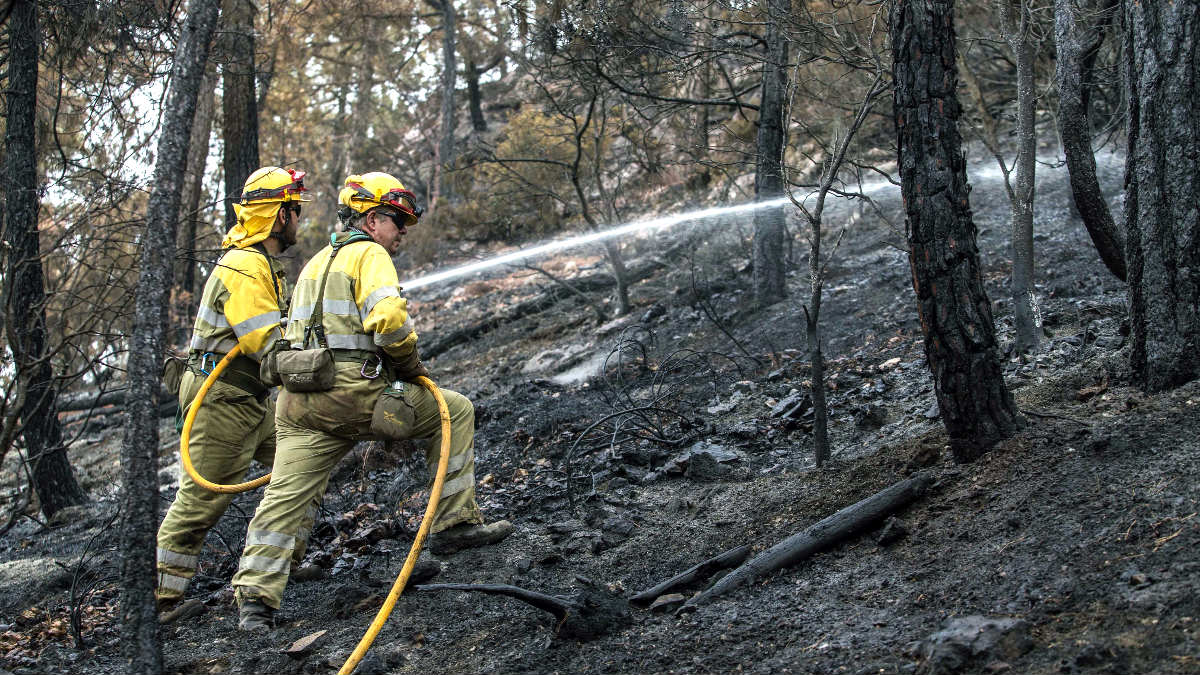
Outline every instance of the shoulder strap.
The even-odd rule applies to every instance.
[[[305,330],[303,348],[307,348],[308,339],[310,334],[315,335],[319,346],[324,349],[328,347],[323,324],[323,299],[328,275],[334,259],[343,246],[359,241],[368,241],[372,239],[363,232],[354,231],[351,235],[342,241],[338,241],[337,233],[331,235],[331,253],[320,279],[318,295],[316,299],[310,324]]]
[[[281,293],[276,276],[271,257],[266,250],[265,246],[260,242],[251,245],[254,250],[263,255],[267,262],[277,301],[277,306],[281,313],[281,317],[285,314],[282,308],[282,302]]]

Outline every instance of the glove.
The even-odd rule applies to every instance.
[[[411,382],[415,382],[418,377],[422,376],[429,377],[430,373],[420,360],[417,350],[414,348],[409,356],[403,358],[395,361],[394,365],[396,377],[401,380]]]
[[[268,387],[274,387],[281,386],[282,379],[278,371],[276,360],[277,355],[282,351],[290,350],[290,342],[285,339],[281,338],[276,340],[269,351],[262,359],[260,363],[259,378],[262,383]]]

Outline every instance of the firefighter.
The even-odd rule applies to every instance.
[[[206,479],[223,484],[242,481],[253,458],[270,467],[275,454],[274,403],[260,377],[260,360],[282,336],[281,320],[286,314],[288,288],[283,266],[275,257],[296,242],[301,205],[305,201],[304,172],[266,166],[249,175],[238,203],[233,206],[238,220],[222,242],[223,253],[203,290],[191,340],[188,367],[183,373],[178,394],[180,409],[185,412],[213,367],[237,344],[242,352],[211,387],[190,431],[190,449],[195,468]],[[163,622],[178,618],[187,585],[196,572],[199,557],[206,535],[226,510],[234,495],[211,492],[195,483],[182,469],[178,490],[157,534],[157,600]],[[296,538],[306,542],[316,506],[308,504]],[[304,545],[300,543],[292,552],[296,561],[302,557]]]
[[[421,213],[413,194],[390,174],[374,172],[347,178],[339,197],[339,216],[345,231],[332,236],[330,244],[308,261],[297,280],[286,337],[294,351],[326,347],[332,351],[332,387],[321,391],[281,391],[276,416],[278,450],[272,479],[250,525],[245,551],[233,580],[241,630],[269,630],[289,577],[289,561],[302,532],[305,507],[323,494],[332,468],[360,440],[387,438],[431,438],[427,459],[432,474],[437,468],[442,428],[435,398],[414,380],[428,373],[418,357],[417,336],[409,322],[406,299],[401,296],[393,260],[409,227],[415,226]],[[430,550],[439,555],[498,542],[513,531],[508,520],[485,524],[474,493],[474,408],[464,395],[442,389],[451,418],[451,444],[447,475],[431,531]]]

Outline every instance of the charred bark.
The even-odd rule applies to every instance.
[[[766,35],[767,53],[763,64],[762,89],[756,144],[756,168],[755,185],[756,201],[767,201],[781,197],[784,193],[782,160],[785,132],[783,117],[787,79],[786,70],[788,58],[787,43],[780,24],[788,14],[789,4],[784,0],[766,0],[768,13],[766,20]],[[784,256],[784,212],[782,206],[756,210],[754,218],[755,230],[753,245],[753,285],[756,302],[761,306],[773,304],[786,297],[786,282]]]
[[[1010,291],[1013,307],[1017,351],[1024,353],[1035,351],[1040,341],[1041,323],[1039,319],[1034,292],[1033,210],[1035,194],[1036,150],[1034,61],[1036,56],[1033,43],[1029,0],[1005,0],[1000,3],[1001,19],[1006,39],[1014,56],[1017,82],[1017,155],[1014,165],[1014,175],[1010,195],[1011,243],[1013,262]],[[1012,16],[1014,11],[1020,14],[1016,17]]]
[[[87,495],[78,484],[69,463],[56,408],[56,396],[48,342],[45,283],[38,230],[39,193],[35,133],[39,46],[40,42],[36,0],[16,0],[9,17],[5,141],[5,203],[4,242],[7,248],[5,325],[18,379],[24,392],[20,412],[21,432],[26,444],[33,485],[43,513],[48,517],[66,507],[87,502]]]
[[[989,299],[983,287],[974,225],[968,200],[969,190],[957,122],[961,112],[956,95],[957,80],[952,0],[901,0],[893,13],[891,30],[893,50],[894,115],[898,136],[898,154],[915,295],[941,416],[949,434],[956,461],[975,460],[997,442],[1012,435],[1021,426],[1020,416],[1002,375]]]
[[[1200,108],[1195,104],[1200,77],[1200,19],[1192,3],[1125,2],[1124,27],[1128,143],[1125,212],[1132,336],[1131,363],[1135,379],[1148,390],[1164,390],[1200,376],[1200,361],[1195,357],[1200,346],[1200,212],[1200,173],[1196,172],[1200,149]]]
[[[1090,63],[1094,63],[1099,44],[1103,39],[1104,21],[1099,21],[1096,30],[1081,28],[1075,13],[1073,0],[1055,0],[1056,78],[1059,97],[1058,126],[1068,169],[1074,202],[1103,263],[1119,279],[1125,282],[1127,275],[1124,241],[1102,194],[1097,177],[1095,159],[1091,144],[1092,137],[1088,101]],[[1111,13],[1112,6],[1105,9]]]
[[[230,230],[237,222],[232,206],[240,197],[245,181],[259,166],[258,131],[258,109],[255,91],[255,49],[254,26],[255,8],[251,0],[225,0],[222,16],[223,34],[220,47],[222,58],[222,125],[224,141],[223,165],[224,169],[226,231]]]
[[[177,245],[180,257],[176,261],[177,288],[184,293],[188,301],[187,307],[178,310],[181,320],[175,341],[180,344],[188,339],[191,326],[191,319],[195,316],[199,301],[199,290],[197,286],[196,235],[201,222],[201,199],[215,104],[216,73],[214,69],[208,68],[201,84],[196,112],[189,138],[189,158],[186,178],[181,196],[180,229]]]
[[[787,538],[761,553],[723,577],[709,589],[692,598],[679,611],[686,611],[707,603],[719,596],[771,572],[793,565],[866,530],[921,497],[932,483],[932,476],[926,472],[896,483],[873,495],[843,509],[802,531]]]
[[[179,208],[199,87],[203,77],[219,9],[219,0],[192,0],[175,52],[154,176],[155,189],[150,193],[143,236],[134,323],[130,340],[129,363],[130,399],[121,456],[123,500],[120,544],[121,562],[121,614],[122,652],[130,673],[159,674],[163,672],[155,600],[155,537],[158,521],[157,455],[159,446],[157,409],[161,358],[164,351],[169,293],[173,277],[172,256],[163,254],[174,250]]]
[[[438,179],[435,187],[435,199],[448,198],[449,181],[446,180],[446,173],[455,162],[455,149],[456,115],[455,94],[457,75],[456,44],[457,38],[457,16],[452,0],[441,0],[438,4],[442,17],[442,42],[443,68],[441,80],[441,135],[438,148]]]
[[[487,122],[482,110],[482,95],[480,87],[480,80],[481,76],[504,62],[504,53],[502,52],[485,65],[477,65],[473,57],[468,57],[465,68],[466,73],[470,116],[474,131],[482,132],[487,130]]]
[[[825,391],[824,368],[823,354],[821,348],[821,337],[818,320],[821,297],[821,284],[814,283],[810,295],[810,301],[814,307],[812,315],[805,306],[805,321],[812,386],[811,391],[814,418],[813,427],[813,438],[816,467],[821,467],[830,457],[831,453],[828,434],[828,408]]]
[[[473,60],[468,59],[465,65],[465,72],[467,81],[468,103],[472,127],[477,132],[483,132],[487,130],[487,123],[482,111],[480,86],[479,81],[483,70],[476,65]]]

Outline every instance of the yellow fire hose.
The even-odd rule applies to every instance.
[[[217,380],[227,366],[237,355],[241,354],[240,345],[235,345],[231,351],[222,358],[207,376],[189,408],[182,428],[180,442],[181,463],[193,481],[202,487],[211,491],[221,493],[241,493],[269,483],[271,477],[270,473],[250,481],[231,485],[225,485],[214,483],[201,476],[194,466],[190,456],[189,443],[190,433],[197,413],[209,389]]]
[[[388,595],[373,621],[355,649],[339,671],[337,675],[349,675],[363,658],[392,612],[415,567],[417,559],[429,532],[439,502],[447,471],[451,439],[451,423],[447,405],[437,386],[429,377],[420,376],[417,381],[432,394],[437,402],[441,423],[442,436],[439,461],[425,514],[403,566]],[[237,493],[250,490],[269,482],[272,474],[267,474],[254,480],[233,485],[220,485],[204,479],[196,470],[191,460],[188,444],[189,436],[196,415],[208,390],[228,365],[240,352],[240,346],[236,346],[214,367],[201,387],[189,409],[183,425],[180,445],[181,461],[186,471],[197,484],[211,491],[226,493]]]

